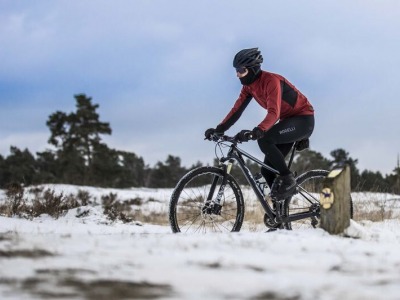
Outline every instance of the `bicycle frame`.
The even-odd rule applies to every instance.
[[[234,161],[236,161],[242,172],[255,193],[266,214],[267,214],[270,219],[275,219],[275,213],[273,210],[265,200],[263,192],[257,184],[256,180],[251,172],[244,162],[243,156],[247,158],[261,166],[278,175],[280,174],[277,170],[267,165],[263,162],[241,149],[237,147],[236,143],[232,143],[226,157],[221,158],[220,161],[222,164],[228,161],[228,165],[225,169],[225,173],[229,174],[232,165]],[[221,186],[222,187],[226,186],[224,181]],[[223,179],[226,180],[226,175]]]
[[[277,213],[270,206],[265,199],[263,192],[259,187],[255,178],[245,163],[243,157],[245,157],[256,163],[262,167],[278,175],[280,175],[279,171],[266,164],[243,150],[237,147],[236,142],[229,141],[232,143],[226,156],[221,158],[220,161],[224,166],[224,172],[229,175],[233,164],[236,161],[241,170],[255,193],[265,212],[271,220],[275,220],[279,223],[297,221],[306,218],[311,218],[319,215],[317,209],[313,209],[312,211],[293,214],[289,216],[281,216],[279,212],[280,210],[281,201],[277,201],[276,204],[278,206]],[[217,198],[218,202],[224,190],[228,176],[224,176]],[[211,200],[215,191],[216,182],[219,178],[215,178],[207,200]],[[288,166],[290,168],[294,155],[296,147],[296,142],[291,151],[291,155]],[[224,164],[228,161],[228,165]],[[219,203],[218,204],[220,209]]]

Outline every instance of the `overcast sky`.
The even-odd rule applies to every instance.
[[[307,96],[316,109],[316,128],[311,139],[312,149],[328,157],[331,150],[343,148],[359,161],[358,168],[389,173],[396,167],[400,144],[400,54],[400,2],[396,0],[286,1],[201,0],[197,1],[177,0],[166,1],[90,0],[27,1],[1,0],[0,8],[0,154],[8,156],[10,144],[35,153],[51,147],[47,143],[50,133],[45,124],[49,115],[56,111],[72,112],[75,108],[74,94],[84,93],[100,106],[98,110],[102,121],[111,123],[113,134],[104,138],[110,147],[135,153],[143,157],[146,163],[152,166],[158,161],[165,161],[168,154],[179,156],[187,166],[198,161],[211,162],[214,156],[214,144],[203,140],[204,130],[217,125],[226,115],[237,98],[241,87],[231,64],[234,54],[244,48],[259,47],[264,57],[263,69],[283,75]],[[264,118],[266,112],[253,101],[229,133],[233,134],[242,129],[251,129]],[[243,148],[263,157],[254,142]]]

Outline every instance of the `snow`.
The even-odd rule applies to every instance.
[[[240,233],[195,235],[173,234],[168,226],[143,223],[110,222],[105,216],[99,204],[70,210],[66,215],[56,219],[43,215],[32,220],[17,218],[0,217],[0,299],[7,299],[248,299],[400,299],[400,221],[398,213],[392,214],[392,218],[377,222],[366,220],[352,221],[350,226],[342,236],[333,236],[320,229],[283,230],[266,233],[264,228],[259,231],[244,230]],[[167,212],[171,189],[131,189],[121,190],[55,185],[50,187],[65,194],[87,190],[99,200],[103,194],[116,193],[121,200],[141,198],[144,203],[139,207],[146,214]],[[355,204],[369,203],[378,210],[383,202],[395,208],[400,197],[396,195],[363,193],[352,195]],[[84,210],[88,210],[84,216],[78,217]],[[0,199],[5,197],[0,192]]]

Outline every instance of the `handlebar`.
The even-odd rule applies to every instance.
[[[232,137],[231,136],[223,135],[212,134],[210,137],[211,138],[205,138],[205,140],[208,140],[216,142],[224,142],[224,141],[233,143],[234,144],[241,143],[244,141],[239,140],[236,136]],[[248,136],[249,140],[252,139],[252,134],[250,131],[247,136]]]

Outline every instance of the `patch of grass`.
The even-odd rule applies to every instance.
[[[367,201],[358,202],[354,203],[354,220],[358,221],[365,220],[369,220],[375,222],[377,222],[396,217],[395,211],[400,209],[400,201],[387,198],[378,200],[372,196],[370,197],[372,198]]]
[[[246,201],[245,204],[245,212],[244,223],[248,228],[251,231],[258,231],[259,228],[264,226],[266,230],[267,229],[264,224],[264,217],[265,213],[262,207],[258,202],[252,201]]]
[[[12,237],[8,234],[1,233],[0,236],[0,242],[5,241],[11,241],[12,239]]]
[[[68,277],[85,274],[93,275],[97,273],[96,272],[92,270],[86,269],[72,268],[69,268],[65,269],[38,269],[36,270],[36,274],[41,275],[43,274],[52,276],[63,277]]]
[[[15,250],[0,250],[0,258],[29,258],[33,259],[45,257],[49,256],[53,256],[54,254],[46,250],[38,249],[17,249]]]
[[[142,282],[137,282],[114,280],[101,279],[88,281],[68,275],[61,271],[60,273],[47,274],[43,273],[38,277],[27,278],[21,282],[21,286],[24,291],[42,299],[75,299],[80,298],[90,300],[130,299],[148,299],[169,298],[174,295],[171,285]],[[54,277],[56,281],[56,287],[48,284],[54,281]],[[9,282],[9,284],[16,285],[16,282]],[[49,278],[43,275],[49,275]],[[4,282],[6,285],[8,282]]]
[[[143,199],[142,199],[138,197],[136,197],[136,198],[128,200],[125,200],[124,203],[128,205],[132,205],[141,206],[143,203]]]
[[[170,285],[160,284],[156,284],[145,282],[135,282],[112,280],[97,280],[86,282],[81,281],[83,280],[67,279],[60,283],[60,285],[73,287],[83,293],[86,299],[91,300],[127,299],[148,299],[167,298],[172,295],[172,288]]]
[[[269,291],[262,293],[255,297],[249,299],[260,300],[299,300],[303,298],[299,295],[289,296],[282,295],[272,291]]]

